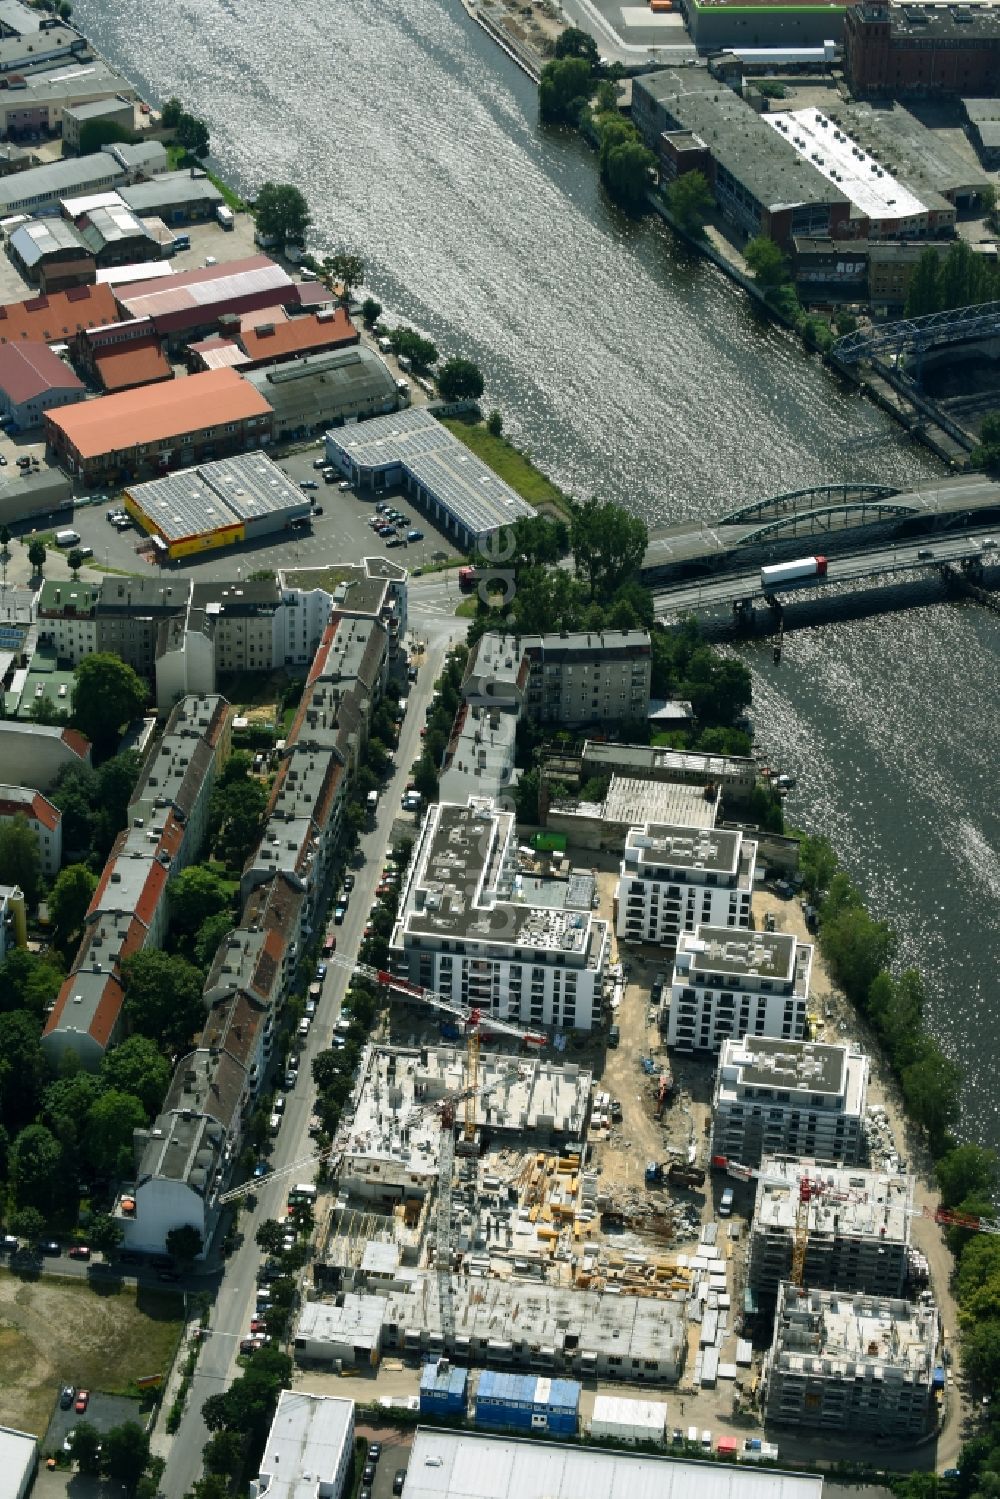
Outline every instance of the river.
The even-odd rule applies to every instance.
[[[906,484],[940,471],[878,411],[838,385],[787,334],[762,324],[724,276],[678,247],[659,223],[628,223],[603,200],[593,156],[578,137],[539,129],[533,87],[452,0],[407,0],[406,7],[304,0],[293,10],[275,0],[130,0],[77,0],[75,18],[100,50],[156,103],[173,94],[209,122],[217,167],[247,194],[268,178],[302,184],[314,215],[313,249],[358,251],[367,262],[366,284],[386,307],[433,337],[444,355],[463,353],[479,362],[508,431],[567,491],[616,499],[654,523],[719,516],[738,502],[822,481],[869,479]],[[765,647],[743,647],[754,673],[759,740],[799,777],[788,811],[797,824],[829,833],[872,904],[903,933],[903,957],[928,973],[933,1028],[968,1072],[964,1127],[974,1136],[1000,1145],[1000,1124],[989,1078],[1000,1057],[994,1028],[1000,924],[1000,803],[995,786],[1000,619],[970,607],[943,605],[790,634],[778,668]]]

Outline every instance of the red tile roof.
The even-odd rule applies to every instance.
[[[22,302],[0,306],[0,343],[27,341],[51,343],[71,338],[84,329],[116,321],[120,315],[111,287],[103,285],[89,285],[26,300]]]
[[[37,821],[49,831],[55,831],[61,821],[61,812],[40,793],[33,793],[25,789],[19,798],[0,797],[0,817],[5,818],[21,815]]]
[[[70,367],[44,343],[26,342],[22,344],[0,344],[0,388],[13,404],[20,405],[50,391],[70,389],[84,393],[84,386]]]
[[[223,369],[188,376],[157,387],[146,386],[101,397],[46,414],[46,419],[83,458],[94,458],[139,445],[163,441],[254,417],[271,418],[272,408],[256,389],[233,370]]]
[[[344,307],[338,307],[332,316],[321,316],[313,313],[283,320],[257,321],[254,327],[245,322],[241,327],[239,342],[251,360],[257,364],[348,346],[359,342],[360,337]]]
[[[82,759],[88,759],[90,752],[90,741],[76,729],[62,729],[61,737],[64,743]]]
[[[162,352],[158,338],[154,336],[147,339],[134,340],[127,343],[95,349],[93,356],[94,367],[105,390],[110,393],[169,380],[174,377],[172,368]]]

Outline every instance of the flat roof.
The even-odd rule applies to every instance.
[[[165,539],[172,542],[255,521],[267,515],[288,514],[289,518],[309,514],[309,498],[263,451],[257,452],[239,455],[181,471],[129,488],[129,495]]]
[[[501,525],[535,515],[535,510],[422,407],[411,407],[387,416],[373,418],[358,425],[329,432],[326,441],[341,451],[361,472],[373,474],[397,467],[407,472],[415,482],[422,485],[470,534],[479,535],[496,530]]]
[[[797,950],[800,945],[794,934],[779,932],[741,931],[730,928],[699,925],[695,933],[682,933],[678,942],[678,956],[682,953],[690,954],[694,971],[724,975],[761,977],[790,981],[795,977]],[[812,955],[811,946],[803,943]]]
[[[928,205],[873,158],[823,112],[814,108],[786,111],[762,116],[765,123],[785,140],[824,177],[844,193],[865,218],[877,222],[913,220],[927,212]]]
[[[729,1464],[689,1461],[532,1440],[418,1427],[412,1445],[402,1499],[669,1499],[822,1499],[823,1477]]]
[[[836,1167],[803,1159],[763,1156],[761,1163],[753,1219],[754,1232],[780,1231],[795,1232],[800,1206],[799,1184],[804,1176],[824,1182],[831,1194],[814,1193],[807,1206],[807,1227],[810,1235],[863,1237],[908,1245],[916,1179],[912,1175],[881,1172],[857,1167]]]
[[[36,1460],[38,1441],[36,1436],[10,1427],[0,1426],[0,1470],[4,1475],[4,1488],[7,1493],[14,1495],[28,1492],[29,1479]]]
[[[344,1451],[354,1432],[354,1402],[350,1399],[306,1393],[302,1391],[282,1390],[260,1461],[258,1478],[251,1486],[251,1494],[260,1499],[313,1499],[329,1490],[340,1468]]]
[[[66,439],[83,458],[96,457],[145,444],[162,442],[210,427],[270,414],[270,408],[257,391],[232,370],[219,370],[195,374],[151,387],[142,387],[80,403],[47,414],[48,419],[62,431]]]
[[[842,1094],[846,1091],[849,1054],[848,1046],[748,1036],[740,1040],[726,1039],[720,1057],[720,1069],[736,1067],[743,1086],[785,1089],[797,1088],[820,1094]]]
[[[846,126],[883,167],[902,175],[917,194],[927,197],[930,207],[946,206],[940,202],[941,195],[981,189],[991,180],[971,155],[958,150],[938,131],[929,129],[907,109],[898,104],[877,107],[863,102],[846,103],[838,99],[829,115],[842,129]]]
[[[625,842],[625,861],[630,867],[661,866],[690,870],[732,874],[738,870],[743,836],[739,831],[714,828],[696,828],[647,823],[640,827],[630,829]],[[629,854],[633,852],[637,857],[630,861]]]
[[[113,96],[105,99],[87,101],[64,107],[63,115],[79,122],[106,117],[107,115],[128,110],[135,112],[132,100],[123,100]]]
[[[122,188],[121,195],[128,205],[138,212],[145,213],[156,211],[160,208],[195,202],[218,205],[224,202],[224,197],[207,176],[193,177],[186,171],[159,174],[151,181],[139,183]]]
[[[702,787],[682,782],[646,780],[614,773],[603,808],[603,820],[608,823],[631,826],[650,822],[682,825],[686,827],[711,829],[715,825],[718,808],[718,793],[707,798]]]
[[[927,0],[908,0],[902,4],[892,4],[890,8],[892,37],[903,36],[911,39],[944,40],[958,44],[973,45],[979,40],[1000,39],[1000,7],[988,3],[958,4],[927,3]]]

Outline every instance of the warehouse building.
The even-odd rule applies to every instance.
[[[662,1402],[604,1395],[595,1395],[590,1426],[590,1435],[595,1438],[616,1440],[631,1445],[640,1442],[666,1443],[667,1405]]]
[[[763,1371],[765,1420],[770,1424],[900,1439],[919,1439],[931,1431],[935,1416],[935,1390],[944,1386],[944,1372],[938,1362],[940,1331],[937,1309],[926,1300],[916,1305],[900,1300],[795,1287],[786,1283],[780,1288],[773,1341]]]
[[[93,256],[96,265],[100,268],[148,261],[159,257],[160,247],[147,228],[130,209],[124,206],[96,207],[77,221],[77,231]]]
[[[53,456],[71,472],[89,480],[121,478],[128,482],[142,472],[214,459],[222,453],[256,448],[271,435],[271,411],[256,391],[233,370],[218,370],[190,376],[153,387],[142,387],[107,395],[46,417],[46,439]]]
[[[251,543],[289,529],[293,523],[307,520],[311,506],[307,495],[262,451],[212,462],[126,489],[124,496],[125,507],[147,533],[162,544],[157,550],[169,560],[239,543]],[[205,379],[216,379],[216,374],[190,377],[175,384],[177,388]]]
[[[150,319],[159,337],[179,346],[200,333],[213,331],[221,318],[258,309],[296,304],[295,284],[283,269],[266,256],[256,255],[243,260],[176,273],[156,280],[116,287],[116,297],[123,316]],[[122,193],[126,202],[138,215],[147,211],[136,208],[130,194]]]
[[[34,215],[55,209],[63,198],[75,194],[113,189],[127,181],[127,173],[105,149],[86,156],[58,160],[0,180],[0,218],[23,213]]]
[[[45,413],[82,401],[86,394],[85,388],[71,367],[44,343],[0,344],[0,410],[15,432],[23,432],[41,427]]]
[[[834,1045],[748,1036],[741,1039],[726,1039],[722,1044],[713,1095],[711,1155],[758,1168],[763,1155],[783,1155],[851,1165],[863,1164],[867,1155],[865,1120],[870,1060],[853,1044]]]
[[[378,417],[347,430],[328,432],[326,440],[327,458],[359,488],[378,492],[399,484],[410,499],[423,507],[437,524],[465,551],[472,551],[506,524],[535,515],[534,509],[423,408],[408,408],[390,416]]]
[[[524,1499],[531,1494],[553,1499],[623,1499],[629,1495],[650,1499],[688,1499],[703,1493],[714,1499],[822,1499],[823,1476],[669,1457],[604,1450],[564,1443],[418,1427],[413,1441],[402,1499],[445,1499],[448,1495],[467,1499]]]
[[[135,106],[133,100],[112,96],[107,98],[87,101],[66,107],[62,112],[62,135],[66,147],[74,151],[79,151],[81,131],[85,125],[98,121],[119,126],[132,131],[135,123]]]
[[[901,1297],[906,1279],[915,1183],[912,1175],[889,1174],[854,1167],[845,1169],[803,1160],[790,1161],[767,1155],[761,1161],[751,1233],[747,1282],[759,1298],[777,1298],[780,1283],[791,1278],[793,1250],[799,1219],[802,1180],[807,1177],[816,1187],[809,1195],[805,1221],[807,1241],[802,1282],[807,1288],[855,1292],[870,1296]]]
[[[679,936],[669,997],[667,1042],[678,1050],[717,1051],[726,1038],[752,1036],[800,1040],[808,1034],[807,1008],[814,947],[789,933],[748,931],[738,933],[707,922]]]
[[[821,48],[828,42],[839,45],[843,38],[846,4],[841,0],[815,0],[811,3],[799,4],[794,0],[776,0],[748,6],[735,0],[678,0],[692,40],[700,52],[713,52],[725,48],[780,48],[784,53],[791,49]]]
[[[466,805],[438,804],[430,807],[417,837],[390,943],[395,970],[419,984],[521,1024],[587,1030],[600,1020],[603,982],[611,948],[607,923],[592,913],[593,875],[579,875],[564,881],[527,881],[517,873],[517,828],[512,812],[498,811],[491,800],[479,799]]]
[[[260,1461],[259,1475],[249,1485],[250,1499],[341,1499],[348,1490],[354,1464],[354,1404],[353,1400],[282,1389]]]
[[[399,394],[390,371],[376,353],[364,346],[311,355],[273,368],[260,368],[247,374],[246,379],[268,402],[274,412],[274,436],[279,440],[326,431],[330,424],[364,422],[396,410],[399,403]]]
[[[899,176],[921,198],[930,203],[937,197],[942,197],[960,212],[973,211],[982,192],[988,188],[990,181],[986,173],[971,160],[967,152],[956,149],[941,132],[929,129],[909,110],[898,104],[874,106],[863,102],[845,102],[838,99],[828,114],[832,125],[848,132],[871,160]]]
[[[985,168],[995,171],[1000,165],[1000,98],[966,98],[961,102],[967,125],[967,131]]]
[[[0,1425],[0,1470],[4,1475],[4,1489],[5,1499],[26,1499],[32,1487],[38,1466],[38,1439],[34,1435]]]
[[[23,341],[50,344],[69,343],[75,350],[84,331],[114,321],[118,315],[113,293],[107,286],[87,285],[14,303],[0,305],[0,343],[19,343]]]
[[[692,933],[701,923],[716,928],[748,928],[756,877],[757,843],[737,830],[645,824],[628,829],[616,892],[616,930],[620,940],[676,947],[682,933]]]
[[[914,0],[904,4],[887,3],[883,0],[864,0],[848,9],[845,25],[844,71],[852,93],[904,97],[993,95],[1000,72],[1000,8],[991,4],[966,4],[943,5]]]
[[[12,232],[8,240],[8,252],[12,261],[28,280],[46,292],[53,292],[94,282],[96,266],[91,250],[72,224],[60,217],[46,217],[21,225]]]
[[[156,216],[172,227],[209,220],[226,199],[203,172],[192,170],[159,173],[153,180],[123,187],[120,195],[125,204],[141,217]]]
[[[480,1372],[474,1403],[474,1422],[477,1427],[536,1433],[547,1432],[554,1436],[576,1436],[579,1425],[579,1410],[582,1387],[576,1380],[489,1370]]]
[[[82,365],[108,394],[174,378],[174,371],[164,355],[151,320],[147,318],[117,321],[87,330],[80,337],[79,357]]]

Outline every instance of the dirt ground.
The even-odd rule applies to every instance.
[[[0,1275],[0,1423],[41,1435],[45,1432],[60,1385],[65,1384],[110,1393],[123,1392],[135,1378],[168,1370],[181,1327],[181,1300],[176,1293],[115,1286],[97,1291],[84,1283],[47,1276],[30,1278],[3,1271]]]

